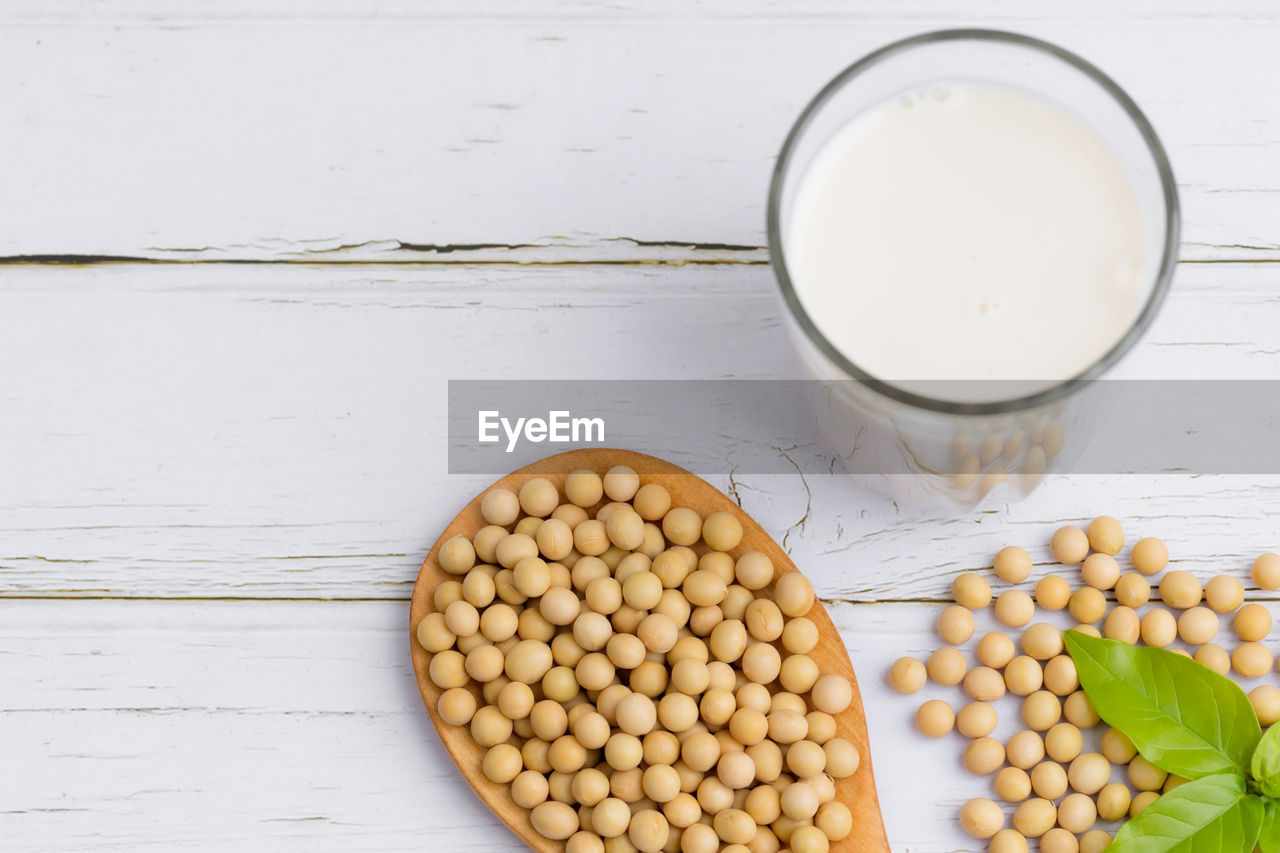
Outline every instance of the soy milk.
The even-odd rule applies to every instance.
[[[1144,224],[1137,197],[1116,157],[1084,122],[1053,102],[1013,87],[974,82],[952,82],[909,92],[863,112],[829,139],[800,181],[783,238],[786,262],[798,298],[817,327],[842,354],[872,376],[907,387],[927,380],[930,395],[961,400],[998,399],[1009,386],[937,385],[935,380],[1019,380],[1019,393],[1046,387],[1088,369],[1123,337],[1141,309],[1149,279]]]

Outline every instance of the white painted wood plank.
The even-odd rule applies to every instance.
[[[0,363],[17,366],[0,374],[0,513],[0,596],[106,596],[405,598],[428,546],[455,512],[488,478],[447,476],[444,439],[447,378],[655,378],[784,377],[793,374],[767,267],[332,268],[152,265],[88,268],[14,267],[0,276]],[[1177,559],[1243,565],[1261,550],[1280,549],[1280,481],[1274,478],[1076,478],[1052,482],[1026,502],[1005,507],[995,495],[980,513],[947,518],[903,508],[840,477],[738,477],[737,490],[745,508],[787,545],[828,596],[842,599],[943,596],[954,572],[978,565],[1004,543],[1043,543],[1058,520],[1107,512],[1167,538]],[[1280,377],[1273,339],[1280,317],[1270,266],[1184,265],[1167,309],[1123,371],[1128,376]]]
[[[1275,257],[1280,216],[1280,105],[1267,82],[1280,74],[1280,23],[1271,4],[1242,1],[1209,15],[1201,4],[963,4],[808,3],[797,10],[776,2],[683,4],[520,4],[511,11],[456,1],[426,5],[366,3],[347,13],[330,2],[212,5],[133,1],[90,5],[28,3],[0,14],[0,90],[9,118],[0,140],[0,256],[87,254],[166,257],[307,259],[460,257],[457,244],[519,245],[527,256],[629,259],[654,254],[618,238],[762,246],[764,201],[773,158],[792,120],[817,89],[845,65],[881,43],[922,30],[968,24],[1009,27],[1057,41],[1106,68],[1146,108],[1171,151],[1183,192],[1188,256]],[[430,246],[455,249],[440,257]]]
[[[714,20],[839,19],[858,14],[868,17],[928,17],[946,13],[1018,17],[1032,20],[1055,17],[1100,20],[1147,18],[1226,18],[1244,20],[1276,18],[1277,8],[1264,0],[1221,0],[1210,8],[1197,0],[1131,0],[1120,4],[1103,0],[1079,0],[1068,6],[1048,0],[1030,0],[1012,6],[1000,0],[969,0],[965,2],[929,0],[898,0],[892,4],[838,0],[743,0],[731,4],[720,0],[644,0],[640,2],[585,0],[482,0],[421,3],[414,0],[184,0],[180,5],[158,0],[11,0],[4,11],[9,20],[25,22],[105,22],[124,24],[162,20],[170,22],[202,22],[212,20],[380,19],[579,20]]]
[[[20,2],[0,11],[0,81],[10,120],[0,142],[0,255],[73,253],[305,261],[733,261],[757,266],[510,269],[155,267],[0,268],[0,596],[220,596],[402,599],[434,534],[481,482],[443,472],[443,382],[450,376],[781,376],[791,369],[761,245],[762,199],[773,152],[801,103],[832,73],[868,48],[908,32],[965,22],[1012,26],[1077,48],[1131,88],[1167,139],[1183,186],[1192,258],[1275,258],[1279,179],[1275,100],[1275,5],[1237,1],[1209,16],[1201,3],[1071,4],[774,2],[619,4],[332,2]],[[514,843],[454,775],[422,712],[407,664],[404,602],[212,603],[0,600],[0,826],[11,849],[120,850],[226,849],[339,850],[510,850]],[[980,566],[999,545],[1017,541],[1041,560],[1052,525],[1105,510],[1139,533],[1165,536],[1180,566],[1241,572],[1258,550],[1275,549],[1280,480],[1273,478],[1075,478],[1055,481],[1030,501],[957,518],[912,513],[836,477],[739,479],[742,504],[788,545],[828,599],[941,598],[955,572]],[[919,699],[888,694],[879,675],[898,653],[929,651],[936,605],[837,605],[833,611],[863,677],[889,831],[897,850],[975,850],[952,822],[958,803],[984,790],[958,768],[959,741],[923,743],[906,722]],[[1185,265],[1172,302],[1124,375],[1276,377],[1277,302],[1269,266]]]
[[[460,781],[422,709],[408,661],[407,607],[402,603],[0,602],[0,751],[7,772],[0,774],[0,818],[9,851],[44,851],[55,836],[60,850],[463,850],[493,853],[512,849],[516,843]],[[958,701],[956,693],[934,687],[908,698],[889,691],[882,672],[900,654],[925,654],[937,645],[930,633],[937,605],[880,605],[835,606],[831,611],[858,669],[872,737],[873,757],[889,834],[895,850],[981,850],[960,832],[953,816],[964,799],[987,794],[989,782],[970,776],[960,765],[961,738],[930,742],[912,732],[910,718],[924,697]],[[1015,704],[1008,702],[1000,733],[1015,731]]]

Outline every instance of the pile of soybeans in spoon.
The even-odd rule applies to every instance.
[[[1053,557],[1067,572],[1043,574],[1031,587],[1032,559],[1024,549],[1013,545],[997,552],[991,568],[1001,589],[997,594],[984,574],[965,572],[952,582],[953,604],[942,611],[935,627],[944,644],[924,660],[902,657],[889,668],[888,683],[900,693],[916,693],[928,682],[964,692],[959,704],[932,698],[918,707],[915,726],[926,736],[940,739],[955,730],[966,739],[961,761],[971,773],[991,777],[992,795],[966,801],[958,815],[963,829],[974,838],[989,841],[989,853],[1027,853],[1030,839],[1037,839],[1041,853],[1103,853],[1113,836],[1096,822],[1118,822],[1135,816],[1185,779],[1165,773],[1142,758],[1125,734],[1105,726],[1080,687],[1075,667],[1064,646],[1062,626],[1128,643],[1169,649],[1193,658],[1219,674],[1254,680],[1272,671],[1276,658],[1263,642],[1272,630],[1272,615],[1262,604],[1243,604],[1246,590],[1239,579],[1221,573],[1204,582],[1186,570],[1165,571],[1170,556],[1163,540],[1145,537],[1132,545],[1124,568],[1119,560],[1126,534],[1116,519],[1101,515],[1084,528],[1068,525],[1056,530],[1049,544]],[[1263,727],[1280,721],[1280,688],[1264,683],[1247,693]],[[1266,553],[1253,562],[1252,579],[1259,589],[1280,590],[1280,554]],[[998,705],[1017,707],[1007,696],[1020,701],[1018,731],[1003,741],[993,737],[1000,716]],[[978,618],[994,624],[976,639]],[[1230,650],[1217,641],[1221,632],[1232,637]],[[971,646],[973,662],[959,646]]]
[[[541,837],[564,842],[565,853],[777,853],[825,853],[852,832],[852,812],[836,798],[836,785],[859,770],[860,756],[852,742],[837,736],[837,718],[852,702],[852,685],[842,674],[823,674],[810,654],[820,641],[817,626],[806,616],[815,603],[812,585],[798,572],[775,573],[771,558],[757,550],[730,556],[743,540],[743,525],[731,511],[702,516],[692,508],[673,506],[669,490],[620,465],[603,474],[579,469],[566,478],[563,495],[547,478],[529,479],[518,491],[492,487],[479,505],[486,524],[471,537],[451,537],[438,551],[438,565],[455,578],[437,585],[431,611],[416,626],[417,640],[430,655],[429,678],[442,690],[437,713],[447,724],[466,727],[485,752],[481,771],[493,782],[506,785]]]

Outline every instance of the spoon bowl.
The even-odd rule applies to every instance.
[[[439,583],[455,578],[442,569],[437,560],[442,543],[457,535],[472,537],[486,522],[481,517],[479,495],[469,502],[438,538],[422,566],[414,590],[410,613],[410,641],[413,667],[425,706],[441,739],[466,780],[486,804],[531,848],[542,853],[564,853],[565,842],[546,839],[533,829],[529,811],[513,801],[508,785],[493,782],[480,771],[485,749],[473,741],[467,728],[450,725],[438,716],[437,707],[442,690],[433,683],[427,673],[431,655],[418,644],[413,633],[419,621],[433,609],[433,595]],[[744,533],[741,543],[729,553],[735,558],[750,551],[761,551],[773,561],[775,581],[755,595],[772,598],[777,576],[797,570],[787,554],[762,528],[722,492],[695,475],[662,459],[630,451],[588,448],[555,455],[515,471],[496,481],[490,488],[501,487],[518,492],[522,484],[536,477],[546,478],[563,493],[564,480],[573,470],[586,469],[602,474],[615,465],[628,465],[640,475],[641,483],[659,483],[671,493],[672,505],[692,508],[705,518],[713,512],[729,511],[740,520]],[[848,709],[835,716],[838,735],[854,744],[862,758],[858,770],[847,779],[836,780],[836,799],[850,809],[854,829],[846,839],[832,844],[832,849],[880,853],[889,851],[874,782],[865,716],[855,675],[846,647],[821,603],[816,602],[807,616],[818,627],[820,640],[809,654],[823,674],[834,673],[848,678],[854,695]],[[693,549],[701,554],[708,549],[701,542]],[[592,517],[598,507],[587,509]]]

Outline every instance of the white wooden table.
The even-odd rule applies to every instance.
[[[103,0],[93,3],[18,0],[0,9],[0,758],[0,846],[8,850],[511,850],[518,844],[458,780],[422,709],[407,661],[407,596],[426,547],[482,479],[447,476],[444,449],[446,378],[775,377],[787,351],[763,243],[764,198],[773,157],[793,117],[822,82],[870,48],[914,32],[960,24],[1006,27],[1056,41],[1103,66],[1145,107],[1171,152],[1184,204],[1184,260],[1165,310],[1122,376],[1280,378],[1280,10],[1270,0],[1038,3],[787,0],[634,3],[363,0]],[[973,850],[953,821],[958,802],[986,791],[958,768],[959,743],[925,744],[907,726],[916,703],[887,692],[881,673],[897,654],[932,649],[929,627],[954,573],[986,565],[1001,544],[1025,544],[1041,561],[1054,524],[1108,511],[1142,534],[1165,536],[1180,567],[1243,571],[1255,553],[1280,546],[1280,480],[1242,477],[1081,477],[1053,480],[1028,501],[953,517],[916,514],[834,476],[739,478],[741,504],[787,545],[828,602],[862,676],[888,830],[897,851]]]

